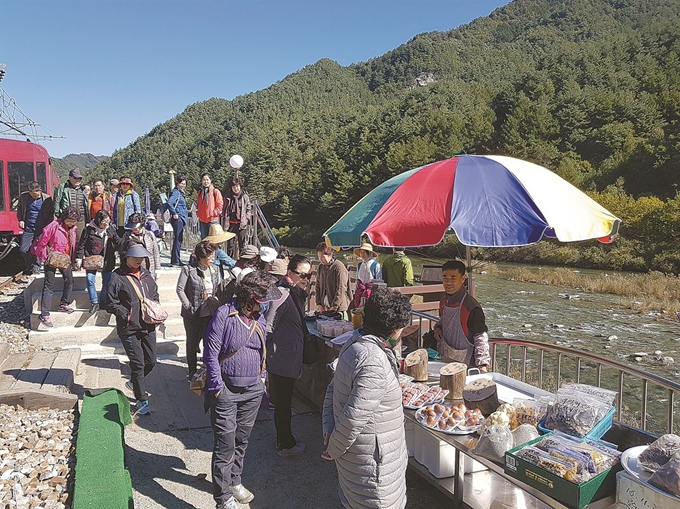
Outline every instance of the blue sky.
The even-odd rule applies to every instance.
[[[508,2],[501,0],[355,0],[330,2],[323,0],[260,1],[204,0],[2,0],[0,36],[0,62],[7,65],[5,78],[0,84],[26,115],[63,139],[41,142],[53,156],[62,157],[70,153],[109,155],[115,150],[123,148],[159,124],[181,113],[190,104],[216,97],[229,99],[263,89],[321,58],[331,58],[343,66],[380,56],[423,32],[449,30],[493,11]]]

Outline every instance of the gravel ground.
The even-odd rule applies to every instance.
[[[23,292],[33,278],[31,277],[26,277],[22,281],[15,283],[0,293],[0,341],[9,343],[11,353],[24,353],[36,350],[36,348],[29,345],[28,340],[27,315],[25,309]]]
[[[75,464],[75,411],[58,411],[49,409],[31,410],[0,404],[0,506],[4,509],[31,509],[35,508],[66,509],[70,507],[73,490],[73,468]],[[33,278],[28,277],[6,288],[0,295],[0,341],[8,343],[10,347],[10,354],[34,352],[39,349],[29,344],[27,315],[25,311],[23,292]]]

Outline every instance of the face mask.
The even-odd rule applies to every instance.
[[[270,304],[271,303],[268,302],[260,304],[260,314],[262,315],[266,314],[270,306]]]

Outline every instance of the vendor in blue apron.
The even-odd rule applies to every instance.
[[[464,363],[471,367],[477,367],[482,372],[487,372],[490,365],[489,345],[484,313],[479,303],[467,293],[466,284],[466,267],[462,262],[451,260],[442,265],[442,281],[446,296],[440,301],[439,310],[440,321],[434,327],[434,335],[437,342],[437,349],[441,356],[456,362]]]

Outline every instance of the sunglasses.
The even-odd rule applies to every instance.
[[[122,182],[118,184],[121,186],[126,185],[131,185],[131,183],[126,182]]]
[[[299,272],[295,270],[291,270],[292,272],[296,274],[301,278],[306,279],[308,279],[312,276],[310,275],[312,274],[308,273]]]

